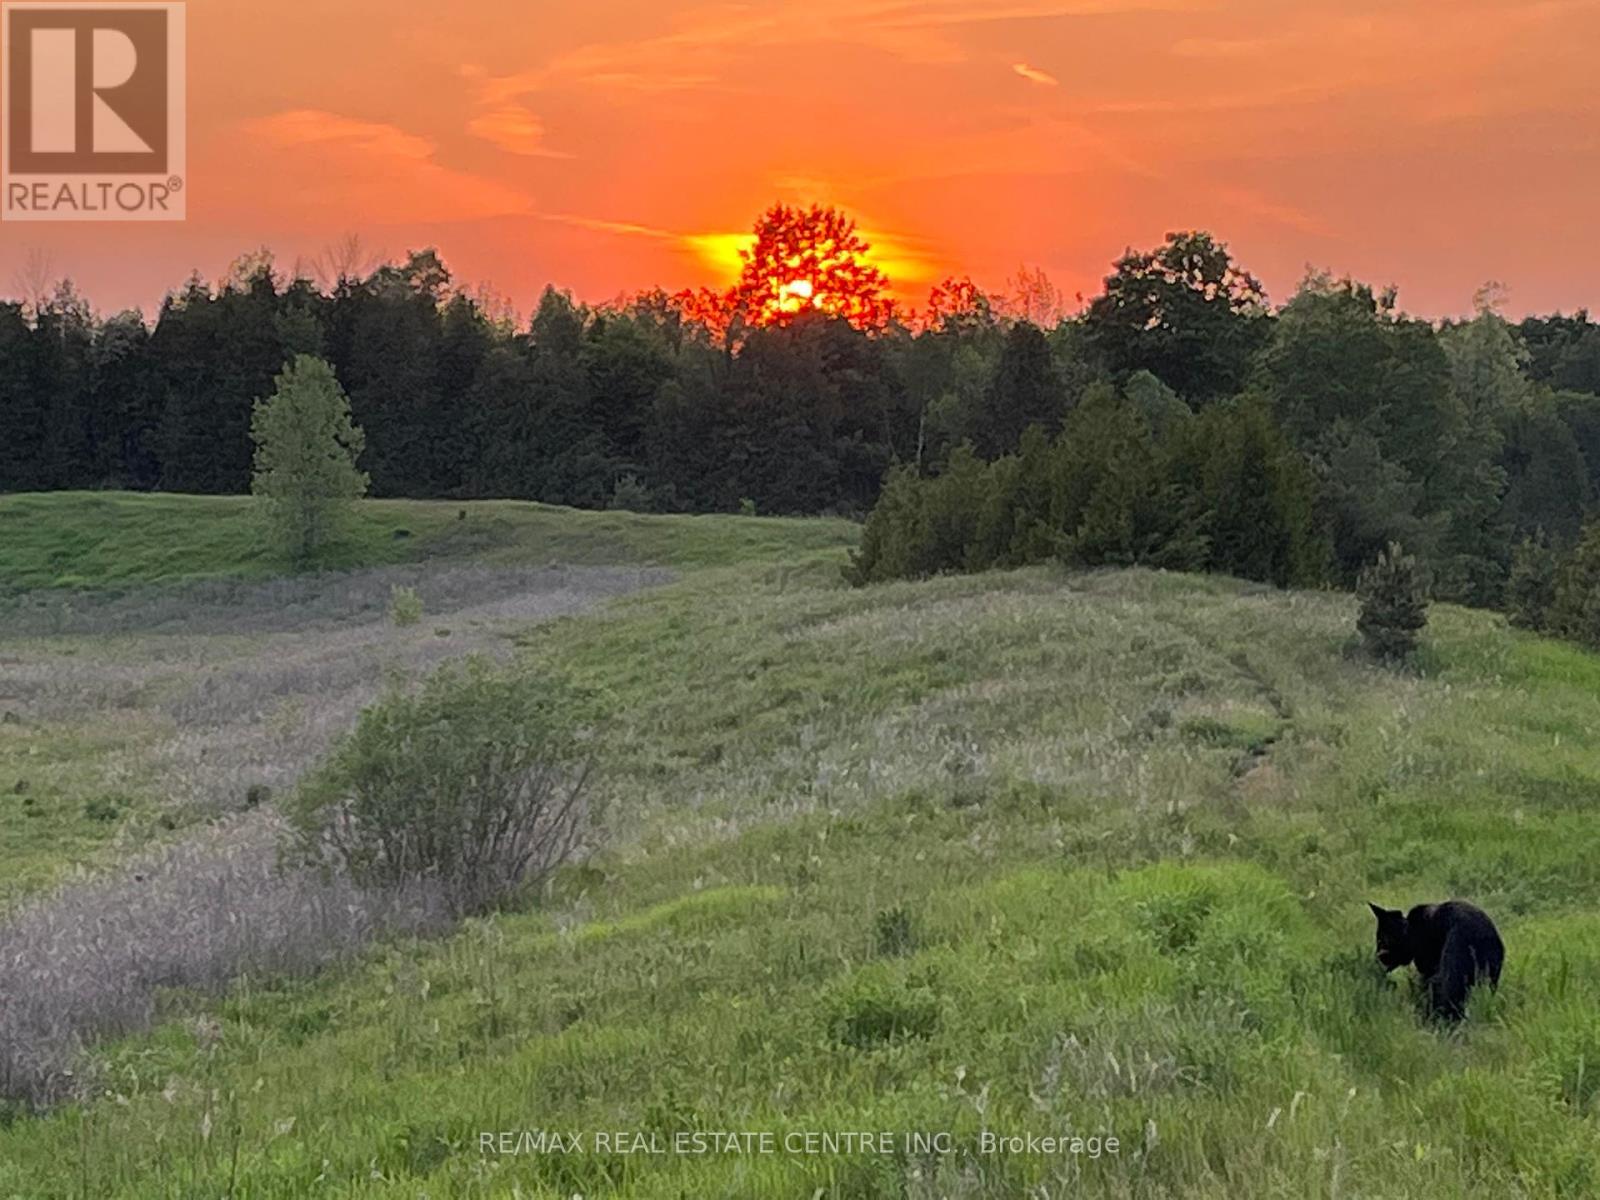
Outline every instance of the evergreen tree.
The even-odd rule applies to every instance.
[[[1157,444],[1167,444],[1188,424],[1193,415],[1192,411],[1177,394],[1150,371],[1141,369],[1130,376],[1124,386],[1124,395],[1146,421]]]
[[[1184,500],[1184,511],[1204,544],[1206,569],[1285,586],[1321,583],[1327,555],[1327,543],[1316,527],[1316,480],[1304,458],[1290,445],[1261,401],[1239,400],[1209,408],[1184,429],[1173,455],[1173,475]]]
[[[931,572],[926,553],[927,540],[924,500],[924,484],[910,467],[893,468],[886,477],[879,500],[865,524],[859,548],[850,552],[850,560],[845,572],[846,578],[856,586],[895,579],[919,578]]]
[[[1508,547],[1542,529],[1556,544],[1569,544],[1577,537],[1584,515],[1595,497],[1587,462],[1569,425],[1561,419],[1549,394],[1542,390],[1531,395],[1503,419],[1498,465],[1505,483],[1493,553],[1504,557]]]
[[[976,431],[977,448],[985,457],[993,459],[1016,450],[1026,429],[1037,424],[1051,437],[1060,429],[1067,407],[1065,390],[1058,376],[1048,340],[1039,328],[1025,321],[1015,323],[1008,332],[986,392],[981,421]]]
[[[1361,603],[1357,626],[1365,648],[1375,657],[1388,662],[1403,662],[1415,652],[1419,631],[1426,626],[1427,599],[1421,576],[1415,559],[1404,553],[1398,544],[1391,543],[1360,576],[1357,590]]]
[[[1591,518],[1585,525],[1576,544],[1557,564],[1553,597],[1548,613],[1547,628],[1561,636],[1568,637],[1594,648],[1600,648],[1600,519]]]
[[[148,490],[158,484],[160,467],[158,438],[164,394],[150,350],[151,338],[140,312],[129,310],[102,324],[93,346],[93,405],[90,416],[91,440],[96,450],[92,470],[95,481],[125,488]]]
[[[1519,627],[1534,630],[1546,629],[1555,602],[1556,590],[1557,558],[1542,530],[1522,540],[1513,552],[1506,591],[1506,607],[1511,623]]]
[[[1047,437],[1043,426],[1032,425],[1023,432],[1018,451],[991,464],[990,475],[976,529],[976,544],[971,556],[973,567],[1017,566],[1050,560],[1063,554],[1065,537],[1059,447]]]
[[[251,433],[255,448],[252,490],[262,508],[274,545],[290,561],[300,566],[312,562],[340,533],[353,501],[367,494],[368,476],[355,465],[364,445],[364,433],[352,423],[349,403],[331,367],[322,360],[302,354],[277,378],[274,394],[254,405]]]
[[[1171,489],[1146,422],[1133,406],[1108,385],[1099,385],[1088,393],[1068,421],[1057,444],[1052,467],[1056,500],[1050,524],[1061,532],[1061,553],[1070,562],[1085,565],[1149,563],[1166,566],[1192,566],[1193,546],[1173,537],[1175,508]]]
[[[1600,396],[1559,390],[1551,395],[1550,400],[1553,410],[1572,435],[1584,462],[1590,495],[1600,497]]]
[[[94,469],[98,455],[92,437],[93,386],[93,347],[97,332],[95,320],[87,302],[75,292],[70,282],[63,281],[36,313],[32,335],[32,386],[36,389],[42,412],[42,427],[37,444],[38,461],[34,469],[40,486],[51,488],[84,488],[101,482]]]
[[[450,277],[433,250],[412,253],[403,265],[381,267],[365,281],[345,285],[337,297],[329,342],[350,400],[354,422],[367,433],[373,492],[385,496],[435,496],[443,493],[441,455],[445,418],[439,387],[440,314]]]

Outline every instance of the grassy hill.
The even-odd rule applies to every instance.
[[[332,661],[347,657],[340,644],[293,636],[293,626],[365,601],[381,620],[391,580],[443,596],[448,611],[471,603],[475,585],[493,600],[520,586],[517,573],[546,564],[628,568],[657,564],[680,572],[729,563],[804,563],[853,543],[859,528],[848,521],[588,512],[520,502],[366,501],[357,506],[353,537],[308,577],[281,578],[283,567],[264,551],[248,498],[84,492],[0,496],[0,907],[53,882],[77,865],[101,863],[193,819],[187,805],[170,803],[150,765],[164,742],[182,741],[184,722],[170,719],[184,692],[217,676],[239,691],[252,660],[319,659],[323,675],[315,699],[328,689]],[[432,608],[424,642],[442,625],[464,653],[478,620]],[[293,681],[273,681],[267,670],[264,704],[281,691],[285,718],[296,701]],[[425,659],[446,648],[424,645]]]
[[[845,520],[664,516],[584,511],[524,502],[375,500],[359,503],[350,537],[320,564],[329,569],[426,560],[459,559],[502,564],[656,565],[688,567],[772,560],[808,550],[829,549],[853,543],[856,527]],[[249,497],[209,497],[109,492],[0,495],[0,594],[31,589],[97,589],[226,577],[261,578],[283,569],[262,548]]]
[[[1191,1196],[1590,1196],[1600,1190],[1600,660],[1465,610],[1436,609],[1419,673],[1398,675],[1349,656],[1352,600],[1141,571],[1068,574],[1044,569],[851,591],[805,540],[526,633],[519,653],[604,689],[616,714],[607,769],[609,850],[563,877],[542,909],[473,923],[448,940],[391,946],[313,982],[249,981],[218,1002],[172,995],[164,1025],[106,1051],[93,1103],[0,1128],[0,1195],[7,1196]],[[1393,906],[1465,894],[1497,916],[1510,949],[1504,986],[1456,1033],[1418,1021],[1407,981],[1373,973],[1368,898]],[[587,1152],[499,1154],[496,1132],[577,1131]],[[985,1151],[984,1135],[1117,1137],[1098,1157],[1024,1145]],[[892,1147],[844,1154],[803,1138],[830,1131],[890,1131]],[[773,1135],[774,1152],[719,1144],[718,1131]],[[600,1131],[627,1132],[639,1154],[597,1153]],[[944,1152],[903,1142],[910,1131],[950,1135]]]

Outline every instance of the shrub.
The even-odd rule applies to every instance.
[[[1414,558],[1404,554],[1398,543],[1390,543],[1373,564],[1363,570],[1358,581],[1358,595],[1362,601],[1356,627],[1368,652],[1385,661],[1404,661],[1416,650],[1418,632],[1425,626],[1427,603],[1423,582]]]
[[[1514,550],[1506,587],[1506,608],[1512,624],[1525,629],[1540,630],[1545,628],[1555,599],[1557,556],[1542,533],[1524,539]]]
[[[341,869],[363,887],[385,887],[433,880],[456,915],[498,908],[522,889],[536,886],[584,847],[591,830],[587,788],[593,756],[581,697],[555,680],[490,666],[482,659],[442,668],[413,693],[392,692],[362,713],[356,727],[300,787],[289,807],[292,854]]]
[[[408,627],[418,624],[424,614],[423,605],[415,589],[411,587],[392,585],[388,608],[389,619],[397,627]]]

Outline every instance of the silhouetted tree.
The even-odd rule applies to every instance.
[[[1083,319],[1091,343],[1119,381],[1139,369],[1150,371],[1196,407],[1242,390],[1256,355],[1271,331],[1264,290],[1253,276],[1235,265],[1225,245],[1203,232],[1168,233],[1165,243],[1156,250],[1126,253],[1106,279],[1103,293],[1092,300]]]
[[[836,208],[814,205],[804,208],[775,204],[756,224],[754,245],[740,253],[744,264],[731,298],[733,310],[749,325],[783,324],[806,312],[841,318],[862,329],[882,329],[893,313],[893,303],[885,294],[888,282],[881,271],[867,261],[870,246],[858,231],[854,220]]]

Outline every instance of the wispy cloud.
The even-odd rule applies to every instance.
[[[1011,65],[1014,73],[1026,80],[1038,85],[1053,87],[1059,86],[1059,81],[1051,74],[1024,62],[1018,62]]]
[[[540,213],[536,216],[541,220],[563,224],[595,232],[676,242],[684,241],[684,237],[667,230],[637,223],[603,219],[565,213]]]
[[[246,123],[246,127],[277,147],[298,147],[320,145],[339,145],[356,152],[392,159],[421,162],[431,159],[436,148],[433,142],[387,124],[362,120],[323,110],[301,109],[281,112]]]
[[[535,157],[570,158],[570,154],[555,150],[545,145],[545,130],[542,122],[536,114],[526,106],[518,103],[505,103],[477,113],[468,123],[468,132],[510,153]]]
[[[918,64],[963,62],[970,58],[966,47],[945,32],[976,24],[1057,19],[1125,13],[1206,11],[1215,8],[1219,0],[1021,0],[984,6],[965,0],[813,0],[809,4],[713,5],[687,11],[674,31],[640,39],[593,42],[562,53],[537,68],[482,80],[481,100],[491,106],[549,88],[574,87],[623,92],[665,92],[714,87],[727,64],[757,48],[824,43],[847,43],[870,47]]]
[[[495,180],[452,168],[438,162],[436,142],[393,125],[316,109],[296,109],[244,122],[244,131],[272,150],[285,151],[282,169],[290,177],[297,200],[370,213],[378,220],[466,220],[531,212],[532,198]]]

